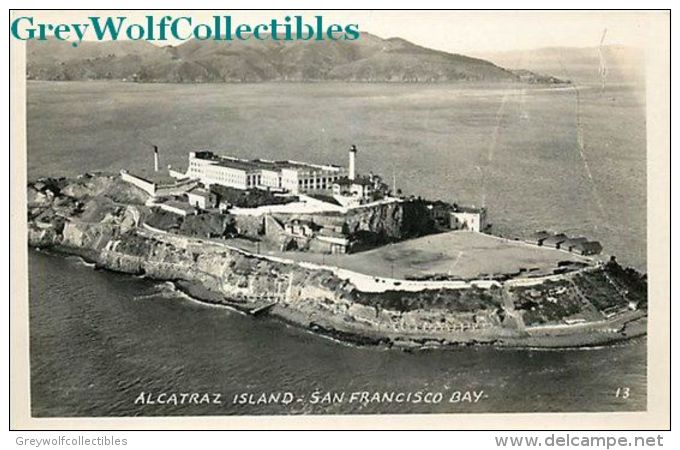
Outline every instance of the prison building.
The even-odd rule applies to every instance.
[[[188,172],[187,173],[190,178],[198,179],[207,186],[215,184],[231,187],[244,190],[254,188],[261,182],[261,168],[256,164],[246,160],[228,157],[219,157],[210,152],[190,152]]]
[[[321,165],[295,161],[275,161],[259,159],[253,160],[248,160],[224,156],[219,156],[207,151],[190,153],[187,177],[194,179],[198,179],[206,185],[216,184],[243,190],[252,189],[284,190],[294,194],[313,192],[330,191],[333,182],[346,174],[346,170],[338,166],[330,165]]]
[[[317,165],[293,161],[285,161],[280,171],[281,175],[281,187],[287,191],[295,194],[313,192],[329,192],[332,188],[332,184],[346,174],[346,170],[338,166],[326,165]]]

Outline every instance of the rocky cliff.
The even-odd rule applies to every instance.
[[[352,250],[356,251],[410,238],[422,236],[436,231],[435,223],[431,218],[424,201],[415,199],[378,204],[352,209],[345,213],[332,212],[303,214],[275,214],[274,216],[280,223],[286,223],[293,219],[299,219],[313,222],[319,226],[341,229],[344,235],[348,236],[352,244]]]
[[[559,279],[527,286],[494,284],[491,288],[447,289],[425,289],[418,292],[390,291],[383,293],[362,292],[332,271],[277,260],[236,250],[219,242],[209,242],[177,234],[152,232],[141,227],[140,221],[146,213],[145,194],[111,176],[89,175],[74,179],[44,179],[28,185],[28,242],[31,247],[53,248],[63,252],[79,254],[106,269],[171,281],[194,296],[205,301],[225,304],[250,312],[262,311],[299,325],[346,340],[402,346],[444,345],[466,343],[494,343],[498,345],[527,345],[564,346],[597,344],[644,333],[644,318],[646,314],[646,280],[635,272],[625,270],[614,263],[598,268],[566,275]],[[565,327],[565,320],[577,325]],[[385,214],[393,214],[396,210],[386,210]]]

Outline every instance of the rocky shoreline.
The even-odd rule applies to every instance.
[[[511,338],[484,340],[471,339],[467,340],[462,339],[451,341],[440,339],[393,337],[357,333],[326,327],[318,323],[301,321],[289,313],[279,310],[274,307],[272,312],[267,316],[291,325],[304,328],[316,334],[337,341],[357,346],[372,346],[409,351],[416,350],[451,349],[472,346],[489,346],[511,348],[538,348],[566,350],[570,349],[599,347],[645,336],[647,329],[647,320],[645,315],[635,315],[625,319],[620,333],[599,334],[595,333],[532,336],[528,335]],[[213,294],[203,295],[202,290],[185,283],[176,284],[179,291],[200,302],[213,305],[227,306],[246,314],[251,314],[252,308],[246,307],[241,303],[231,301],[224,299],[217,300]]]
[[[623,268],[613,261],[588,271],[578,271],[528,286],[514,286],[498,283],[490,288],[448,289],[425,289],[418,292],[388,291],[384,293],[361,292],[351,282],[340,278],[330,271],[283,263],[237,251],[219,243],[181,235],[152,233],[142,227],[147,210],[145,194],[123,183],[116,176],[88,175],[73,179],[41,179],[28,185],[28,242],[31,247],[50,248],[63,253],[78,255],[104,269],[173,282],[178,289],[200,301],[228,306],[252,315],[267,315],[333,339],[354,344],[404,349],[452,348],[470,345],[490,345],[504,347],[572,348],[605,345],[646,334],[646,278],[633,270]]]

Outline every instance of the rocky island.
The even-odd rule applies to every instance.
[[[476,344],[530,347],[571,347],[599,345],[646,334],[647,276],[620,266],[614,258],[607,260],[588,257],[582,239],[573,239],[573,249],[581,248],[580,254],[547,247],[559,235],[545,234],[543,245],[493,236],[477,230],[482,223],[467,222],[463,230],[441,230],[441,209],[465,221],[466,209],[412,198],[384,198],[342,206],[325,197],[300,191],[293,199],[278,200],[263,212],[261,204],[235,206],[239,202],[252,202],[269,194],[255,198],[245,190],[236,199],[230,191],[215,189],[225,197],[232,195],[229,207],[200,204],[158,201],[158,183],[154,195],[130,180],[123,174],[87,174],[74,178],[41,178],[28,184],[28,242],[31,247],[79,255],[99,268],[174,282],[177,287],[200,301],[229,306],[256,316],[268,315],[345,342],[401,348],[426,348]],[[174,182],[188,191],[181,195],[204,194],[203,200],[211,201],[218,194],[199,186],[186,186],[187,177]],[[320,208],[311,200],[334,206],[337,210]],[[300,210],[300,196],[310,201]],[[342,178],[333,182],[333,188],[342,183]],[[323,232],[336,229],[337,235]]]

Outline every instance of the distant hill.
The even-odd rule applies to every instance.
[[[645,64],[643,51],[635,48],[620,46],[603,46],[601,49],[597,47],[580,48],[564,47],[552,47],[517,51],[481,53],[475,56],[491,60],[509,69],[525,69],[536,72],[551,74],[560,78],[582,83],[587,82],[602,82],[602,67],[608,82],[639,82],[644,81]]]
[[[399,38],[383,39],[368,33],[363,33],[357,41],[254,41],[188,41],[178,46],[159,47],[145,41],[84,42],[75,48],[65,41],[29,41],[27,48],[27,78],[34,80],[98,80],[105,79],[144,82],[193,83],[208,82],[321,81],[329,80],[367,82],[444,82],[461,81],[559,83],[559,79],[526,71],[512,71],[496,65],[486,60],[428,49]]]

